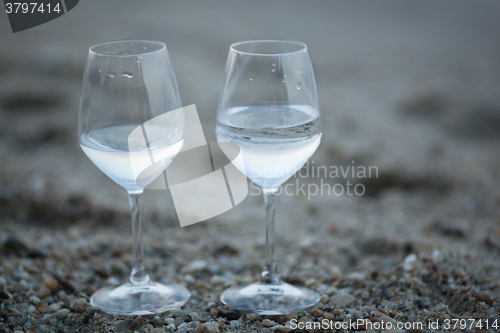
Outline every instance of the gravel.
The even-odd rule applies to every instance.
[[[0,333],[121,332],[209,332],[294,332],[293,323],[344,322],[360,319],[376,322],[428,322],[464,319],[490,326],[498,320],[500,306],[500,164],[499,125],[500,103],[498,67],[498,3],[479,6],[453,1],[370,5],[294,2],[292,7],[279,2],[258,6],[250,1],[236,4],[216,0],[209,2],[155,2],[146,8],[142,2],[125,0],[91,4],[82,2],[65,16],[24,34],[1,33],[0,78]],[[180,229],[169,191],[146,191],[143,210],[145,266],[154,281],[181,283],[193,293],[189,301],[181,308],[157,315],[126,317],[106,314],[90,305],[89,298],[99,288],[126,283],[133,261],[130,219],[125,192],[94,167],[78,146],[76,127],[82,75],[88,46],[97,42],[134,36],[167,41],[185,106],[195,102],[208,139],[213,138],[218,90],[228,46],[236,40],[264,37],[300,39],[308,44],[315,68],[323,118],[324,133],[321,145],[305,171],[317,166],[377,165],[379,177],[368,179],[325,179],[330,184],[358,181],[366,186],[366,194],[360,197],[347,195],[278,196],[276,254],[283,280],[318,291],[321,302],[310,310],[284,316],[263,316],[232,311],[218,300],[224,288],[257,281],[264,261],[264,210],[261,196],[250,186],[248,197],[234,209],[205,222]],[[288,184],[320,184],[319,178],[291,179]]]

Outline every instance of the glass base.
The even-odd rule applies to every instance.
[[[124,315],[142,315],[157,314],[182,306],[190,297],[189,291],[185,288],[177,284],[162,284],[151,282],[143,285],[136,285],[129,283],[113,288],[109,287],[100,289],[93,294],[90,300],[91,305],[99,308],[103,311],[111,314]]]
[[[319,294],[311,290],[300,287],[296,287],[286,283],[276,284],[269,284],[256,283],[246,286],[241,286],[229,288],[222,293],[221,298],[222,303],[235,310],[243,312],[254,313],[265,315],[277,315],[295,313],[311,308],[319,302],[320,298]]]

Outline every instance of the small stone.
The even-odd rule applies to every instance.
[[[357,321],[359,319],[363,319],[364,317],[363,313],[362,312],[355,309],[350,309],[349,312],[351,315],[351,320]]]
[[[104,317],[100,318],[98,322],[101,324],[102,324],[110,319],[106,318],[108,317]]]
[[[192,262],[186,267],[186,272],[191,273],[201,271],[205,269],[208,265],[206,261],[202,260],[196,260]]]
[[[176,328],[175,324],[172,323],[168,325],[167,324],[166,328],[169,332],[173,332],[177,329]]]
[[[369,315],[374,311],[376,311],[376,309],[372,307],[366,306],[362,306],[360,310],[362,313],[367,313],[365,314]]]
[[[142,316],[138,316],[134,319],[142,325],[144,324],[144,320]]]
[[[43,286],[38,291],[36,295],[41,299],[42,299],[51,295],[51,291],[47,287]]]
[[[135,330],[139,328],[140,327],[140,323],[137,321],[129,318],[122,321],[115,327],[115,332],[124,332],[130,330]]]
[[[230,320],[230,325],[236,327],[240,326],[240,322],[237,320],[232,320],[231,322]]]
[[[54,275],[54,277],[64,289],[70,293],[72,293],[76,290],[74,286],[71,283],[61,276],[57,275]]]
[[[5,292],[2,290],[0,290],[0,299],[8,299],[9,297],[9,295]]]
[[[339,307],[343,307],[347,306],[355,301],[355,297],[349,294],[347,294],[342,293],[334,296],[330,299],[330,304]]]
[[[54,311],[56,312],[60,310],[60,308],[59,304],[55,303],[54,303],[49,306],[50,310]]]
[[[386,315],[379,311],[373,311],[370,315],[369,319],[373,322],[386,323],[391,323],[393,328],[394,325],[397,325],[397,321],[390,317]]]
[[[334,313],[328,312],[324,312],[323,315],[324,318],[328,320],[334,320],[335,318],[336,317],[332,314]]]
[[[389,289],[385,288],[381,288],[380,291],[380,293],[381,297],[386,298],[392,298],[393,296],[393,292]]]
[[[39,304],[41,301],[38,297],[34,296],[31,296],[29,299],[30,303],[34,304],[35,305]]]
[[[338,316],[341,314],[340,310],[337,308],[336,308],[331,312],[334,314]]]
[[[260,332],[263,333],[272,333],[272,332],[269,328],[265,328]]]
[[[67,317],[70,312],[70,310],[68,309],[62,309],[58,311],[57,310],[56,316],[57,314],[57,317],[62,319]]]
[[[347,276],[347,280],[351,282],[358,283],[362,283],[365,279],[365,274],[360,272],[353,272]]]
[[[44,279],[44,283],[47,288],[52,291],[57,291],[59,288],[59,282],[55,279],[51,277],[45,277]]]
[[[311,311],[311,315],[315,317],[319,317],[323,315],[323,311],[320,310],[316,308],[313,308]]]
[[[264,319],[261,323],[262,326],[265,327],[271,327],[275,326],[275,323],[272,321],[268,319]]]
[[[403,262],[403,267],[404,271],[411,271],[414,267],[415,263],[417,262],[417,258],[416,254],[412,253],[407,256],[406,257]]]
[[[494,301],[491,296],[487,293],[476,293],[474,296],[478,301],[483,302],[489,305],[493,304]]]
[[[27,313],[31,314],[32,313],[35,311],[36,311],[36,307],[33,305],[31,305],[26,309]]]
[[[426,308],[428,306],[426,302],[423,300],[419,298],[419,300],[418,298],[415,302],[419,308]]]
[[[214,307],[214,308],[211,309],[210,314],[213,317],[217,317],[219,315],[219,311],[218,309]]]
[[[193,321],[201,321],[201,317],[195,312],[191,312],[190,314],[189,312],[189,315]]]
[[[327,303],[329,299],[328,295],[322,295],[320,299],[320,302],[325,304]]]
[[[208,322],[210,323],[205,323],[199,324],[196,328],[196,333],[218,333],[220,332],[218,323],[214,322]]]
[[[223,317],[229,320],[236,320],[240,319],[241,315],[241,313],[237,311],[229,311],[222,308],[220,309],[219,310],[219,316]]]

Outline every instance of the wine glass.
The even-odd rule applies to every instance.
[[[261,187],[266,205],[266,250],[265,265],[259,282],[246,286],[237,286],[225,290],[221,296],[221,301],[228,306],[239,311],[269,315],[295,313],[313,307],[319,300],[319,295],[313,291],[285,283],[280,279],[274,254],[275,212],[276,193],[282,183],[291,177],[308,159],[316,150],[320,143],[322,130],[320,112],[314,76],[306,44],[300,42],[276,40],[257,40],[239,42],[231,45],[227,61],[218,107],[216,130],[217,141],[234,143],[240,147],[242,158],[233,160],[233,164],[252,181]]]
[[[174,73],[165,44],[161,42],[137,40],[125,40],[104,43],[95,45],[90,48],[84,76],[78,124],[79,143],[84,152],[99,169],[127,191],[131,210],[132,222],[134,262],[129,282],[115,288],[104,288],[97,291],[91,296],[91,304],[108,313],[126,315],[142,315],[160,313],[181,306],[189,299],[190,293],[182,286],[175,284],[161,284],[152,282],[144,266],[140,212],[141,198],[144,188],[162,174],[168,165],[183,146],[184,136],[184,119],[181,110],[181,102]]]

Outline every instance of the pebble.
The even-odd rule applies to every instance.
[[[412,253],[408,255],[407,255],[403,262],[403,267],[404,271],[411,271],[414,267],[414,266],[417,261],[417,255],[413,253]]]
[[[320,310],[316,308],[313,308],[311,311],[311,315],[315,317],[319,317],[323,315],[323,311]]]
[[[176,328],[175,324],[172,323],[168,325],[167,324],[166,328],[169,332],[173,332],[177,329]]]
[[[59,304],[55,303],[51,304],[49,307],[51,310],[56,312],[60,310],[60,308]]]
[[[487,293],[478,293],[474,294],[474,296],[478,301],[483,302],[489,305],[493,304],[494,301],[491,296]]]
[[[222,308],[220,309],[219,310],[219,316],[223,317],[229,320],[236,320],[240,319],[241,315],[241,313],[237,311],[229,311]]]
[[[390,317],[386,315],[379,311],[372,311],[372,312],[369,317],[369,318],[372,322],[389,323],[396,325],[397,323],[397,321]]]
[[[361,307],[360,311],[363,313],[365,313],[369,315],[374,311],[378,310],[377,309],[372,307],[366,306],[362,306],[364,307]]]
[[[2,290],[0,290],[0,299],[8,299],[9,297],[9,295],[5,292]]]
[[[59,288],[59,282],[55,279],[51,277],[45,277],[44,279],[44,283],[47,288],[52,291],[57,291]]]
[[[186,272],[193,273],[191,272],[196,272],[204,270],[208,265],[206,261],[202,260],[195,260],[188,265],[186,269]]]
[[[199,324],[196,328],[196,333],[218,333],[220,332],[218,323],[214,322],[208,322],[210,323],[205,323]]]
[[[102,324],[110,319],[106,318],[108,317],[104,317],[100,318],[98,322],[101,324]]]
[[[67,317],[70,312],[70,310],[68,309],[62,309],[58,311],[57,310],[56,316],[57,314],[57,317],[62,319]]]
[[[365,274],[360,272],[353,272],[347,276],[347,280],[351,282],[357,283],[361,283],[364,282],[365,278]]]
[[[130,330],[135,330],[139,328],[140,327],[140,323],[137,321],[129,318],[120,322],[115,328],[115,332],[124,332]]]
[[[325,304],[327,303],[329,299],[328,295],[322,295],[320,299],[320,302]]]
[[[26,309],[27,313],[31,314],[32,313],[36,310],[36,307],[33,305],[31,305]]]
[[[328,312],[324,312],[323,317],[326,319],[330,320],[334,320],[335,318],[336,317],[332,314],[334,313]]]
[[[190,314],[189,312],[189,316],[190,316],[192,320],[197,321],[201,321],[201,317],[195,312],[191,312]]]
[[[265,327],[271,327],[275,326],[275,322],[272,321],[268,319],[264,319],[261,323],[262,326]]]
[[[237,320],[232,320],[231,322],[230,320],[230,325],[235,326],[233,327],[237,327],[240,326],[240,322]]]
[[[385,288],[381,288],[380,291],[380,293],[381,297],[386,298],[392,298],[393,296],[393,292],[389,289]]]
[[[355,297],[349,294],[342,293],[340,294],[334,295],[330,300],[330,304],[336,306],[340,307],[344,307],[347,306],[355,301]]]
[[[44,286],[40,288],[36,294],[38,298],[42,299],[51,295],[51,293],[50,289]]]
[[[38,297],[34,296],[31,296],[29,299],[30,303],[34,304],[35,305],[39,304],[41,301]]]
[[[365,318],[362,312],[354,309],[350,309],[349,312],[351,315],[351,319],[355,321],[359,319]]]
[[[271,333],[272,332],[269,328],[266,328],[262,329],[261,333]]]

